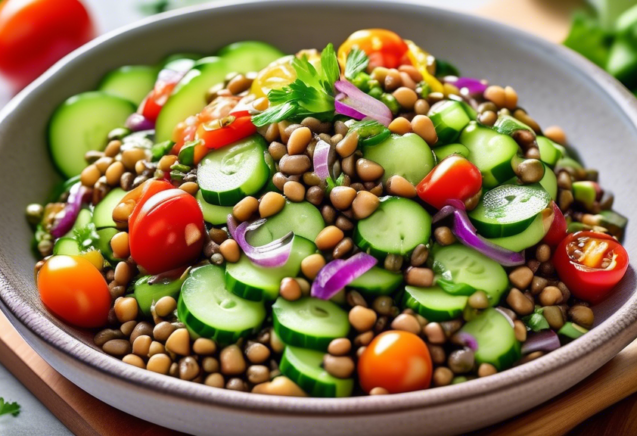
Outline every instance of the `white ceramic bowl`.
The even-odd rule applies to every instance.
[[[498,422],[546,401],[589,375],[637,336],[637,299],[632,267],[615,295],[595,309],[598,326],[579,340],[535,361],[488,378],[457,385],[398,395],[339,399],[305,399],[262,396],[216,389],[144,371],[103,354],[92,345],[91,334],[66,326],[43,309],[33,282],[33,257],[29,251],[30,230],[22,214],[29,202],[43,201],[49,188],[57,178],[46,151],[45,130],[53,109],[68,96],[94,88],[105,72],[124,64],[155,63],[165,55],[179,50],[209,53],[230,42],[249,39],[265,40],[291,53],[306,47],[324,47],[327,42],[340,43],[355,29],[375,27],[391,28],[440,57],[454,62],[466,75],[487,78],[493,83],[513,86],[519,93],[521,104],[543,125],[561,124],[585,161],[601,171],[603,185],[617,193],[616,209],[630,217],[637,217],[633,196],[637,159],[634,143],[637,132],[637,101],[620,84],[593,65],[565,49],[513,29],[477,18],[399,1],[370,2],[319,0],[315,1],[216,2],[211,5],[158,16],[101,37],[63,59],[0,112],[0,290],[1,308],[33,348],[63,375],[94,396],[122,410],[158,424],[195,434],[313,434],[446,434],[464,432]],[[637,237],[629,231],[625,242],[629,253],[637,253]]]

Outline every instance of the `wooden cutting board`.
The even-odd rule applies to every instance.
[[[637,362],[637,341],[631,344],[610,362],[578,385],[550,401],[518,417],[476,433],[480,435],[526,435],[535,436],[571,434],[576,436],[637,434],[637,377],[633,375]],[[101,436],[132,434],[143,436],[180,434],[126,414],[100,401],[81,390],[59,374],[29,347],[0,312],[0,362],[38,398],[51,412],[75,434]],[[514,26],[538,35],[554,42],[561,42],[568,32],[570,15],[575,7],[582,4],[582,0],[494,0],[474,13]]]

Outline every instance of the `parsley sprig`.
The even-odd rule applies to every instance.
[[[0,399],[0,416],[4,415],[9,414],[15,417],[19,416],[21,406],[16,402],[5,402],[3,398],[1,396]]]
[[[333,45],[329,44],[321,53],[321,67],[319,71],[310,63],[306,56],[292,59],[292,64],[297,76],[296,80],[287,86],[277,90],[272,90],[267,94],[271,105],[266,111],[253,117],[252,121],[258,127],[292,118],[302,118],[308,116],[312,116],[321,120],[331,120],[334,115],[334,84],[339,78],[340,72],[336,55]]]
[[[367,68],[369,63],[369,59],[366,53],[362,50],[356,47],[349,52],[347,57],[345,71],[344,75],[348,80],[352,80],[356,77],[358,73],[365,71]]]

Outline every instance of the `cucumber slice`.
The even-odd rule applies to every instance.
[[[109,192],[103,200],[96,205],[93,214],[93,222],[98,230],[103,228],[116,227],[116,224],[113,220],[112,216],[114,208],[115,208],[126,194],[127,192],[120,188],[115,188]]]
[[[305,297],[295,301],[288,301],[279,297],[272,307],[273,320],[275,332],[285,344],[299,347],[312,349],[325,352],[330,342],[334,339],[348,336],[350,328],[347,312],[332,302],[310,297]]]
[[[456,154],[460,155],[466,158],[470,157],[469,156],[469,151],[467,147],[459,143],[455,143],[437,147],[433,149],[435,155],[438,162],[451,155]]]
[[[156,123],[156,143],[172,140],[174,127],[190,116],[199,113],[206,105],[205,96],[208,89],[213,86],[222,82],[231,69],[225,61],[217,57],[208,57],[198,60],[177,85],[161,110]]]
[[[431,233],[431,218],[428,212],[416,202],[405,198],[387,196],[381,198],[379,207],[373,214],[357,223],[354,234],[354,242],[363,250],[382,260],[389,254],[407,255],[419,244],[427,244]]]
[[[232,214],[233,207],[229,206],[222,206],[214,205],[207,203],[203,197],[201,190],[199,190],[196,195],[197,202],[198,202],[203,214],[204,220],[209,223],[213,225],[224,225],[227,223],[227,219],[228,215]]]
[[[158,72],[156,67],[140,65],[133,65],[131,66],[124,66],[110,72],[103,78],[98,88],[99,90],[128,100],[138,106],[147,95],[154,87]]]
[[[186,72],[192,68],[197,60],[201,59],[203,56],[199,54],[195,53],[177,53],[166,57],[162,63],[162,69],[167,69],[179,72]]]
[[[253,72],[257,72],[264,68],[276,60],[286,55],[275,47],[269,44],[259,41],[243,41],[228,45],[222,48],[217,52],[217,56],[222,57],[234,72],[244,73]]]
[[[183,322],[191,333],[214,340],[223,346],[235,343],[239,338],[247,336],[257,331],[260,327],[265,318],[265,309],[263,303],[245,300],[227,291],[224,284],[224,268],[214,265],[208,265],[193,270],[182,286],[178,306],[179,320]]]
[[[259,266],[250,261],[243,253],[237,263],[228,263],[226,267],[225,280],[227,290],[240,297],[253,301],[274,300],[278,297],[281,282],[284,278],[298,276],[302,260],[317,250],[313,243],[299,236],[295,236],[289,259],[283,266],[275,268],[267,268]]]
[[[135,105],[126,99],[105,93],[96,91],[83,93],[69,98],[58,107],[51,118],[48,130],[49,147],[54,163],[61,173],[68,178],[78,175],[87,165],[84,157],[87,152],[93,150],[104,150],[108,133],[115,128],[123,126],[128,116],[136,110]]]
[[[232,145],[211,152],[204,157],[198,167],[198,183],[204,199],[211,204],[223,206],[232,206],[246,196],[257,193],[267,182],[269,171],[264,155],[267,149],[267,145],[263,137],[257,134],[237,142]]]
[[[478,349],[475,354],[475,359],[478,364],[489,363],[495,366],[499,372],[510,367],[521,357],[520,344],[516,339],[514,331],[508,320],[503,315],[493,308],[488,308],[474,320],[470,321],[463,326],[461,331],[472,335],[476,340],[478,344]]]
[[[518,145],[511,137],[500,134],[491,129],[479,126],[475,123],[470,123],[465,129],[460,136],[459,142],[466,146],[469,151],[469,159],[481,172],[483,176],[483,187],[488,188],[492,188],[513,177],[514,173],[511,164],[511,160],[515,156],[519,149]]]
[[[271,217],[260,227],[247,235],[247,239],[250,244],[254,246],[262,246],[282,237],[291,232],[308,240],[314,241],[319,233],[326,226],[319,210],[313,205],[307,201],[296,203],[287,201],[283,209],[277,214]]]
[[[447,100],[436,104],[432,107],[428,114],[435,128],[438,138],[437,145],[443,145],[452,143],[456,141],[460,135],[462,130],[475,118],[475,111],[471,112],[466,104],[458,101]]]
[[[493,243],[509,250],[518,252],[535,245],[541,241],[548,231],[553,220],[553,216],[550,209],[545,209],[542,213],[538,214],[528,227],[520,233],[506,237],[486,239]]]
[[[536,216],[546,208],[551,200],[551,197],[540,184],[525,185],[503,184],[485,193],[482,197],[477,207],[469,213],[469,217],[479,233],[485,237],[492,238],[515,235],[521,232],[529,226]]]
[[[89,209],[82,209],[79,213],[73,226],[63,237],[68,238],[75,238],[75,231],[85,228],[92,220],[92,215]]]
[[[436,285],[428,288],[422,288],[411,286],[406,286],[403,301],[403,308],[410,308],[430,321],[438,322],[447,321],[461,317],[463,311],[467,305],[468,297],[460,295],[452,295],[446,292]]]
[[[137,301],[138,305],[144,316],[151,317],[151,307],[153,303],[166,296],[170,296],[177,299],[185,279],[172,280],[168,279],[152,283],[148,283],[153,276],[143,276],[134,283],[134,297]]]
[[[570,322],[566,322],[560,329],[558,332],[559,335],[569,340],[573,340],[578,338],[582,336],[590,330],[588,330],[574,323]]]
[[[586,209],[591,210],[594,206],[595,201],[597,200],[598,194],[598,186],[595,182],[587,181],[577,181],[572,184],[573,195],[576,202],[581,203]]]
[[[557,178],[553,170],[546,164],[544,164],[544,175],[542,179],[541,179],[539,183],[550,196],[553,201],[557,199],[558,188],[557,183]]]
[[[96,231],[99,237],[97,244],[97,248],[101,253],[109,262],[114,263],[119,261],[123,259],[115,258],[110,244],[111,240],[115,234],[119,233],[119,230],[111,227],[112,228],[104,228]]]
[[[72,256],[81,254],[80,248],[76,240],[70,237],[60,237],[55,243],[53,250],[53,255],[67,255]]]
[[[403,282],[403,276],[398,273],[394,273],[382,268],[376,266],[351,282],[348,286],[361,292],[364,296],[373,297],[390,294],[396,290]]]
[[[562,153],[553,141],[543,136],[537,136],[537,143],[539,148],[540,156],[540,160],[551,167],[555,165],[562,157]]]
[[[352,378],[344,379],[340,379],[333,376],[328,373],[322,368],[322,364],[324,353],[318,351],[299,348],[291,346],[287,346],[282,356],[280,364],[280,372],[296,383],[307,393],[313,397],[348,397],[352,394],[354,382]]]
[[[431,170],[435,165],[433,153],[425,141],[419,136],[413,133],[409,133],[403,136],[394,134],[384,141],[376,145],[363,147],[363,157],[379,164],[384,168],[383,180],[384,184],[392,175],[400,175],[416,186]]]
[[[509,287],[509,280],[506,272],[501,265],[488,257],[469,247],[459,244],[454,244],[446,246],[435,245],[432,251],[434,271],[443,279],[451,281],[455,284],[465,284],[476,290],[483,290],[487,295],[492,306],[497,305],[502,295]]]

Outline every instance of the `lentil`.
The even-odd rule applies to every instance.
[[[125,339],[111,339],[105,343],[102,347],[103,351],[113,356],[123,356],[131,353],[132,348],[129,341]]]
[[[359,220],[366,218],[376,211],[380,203],[379,198],[375,195],[369,192],[365,191],[360,191],[357,193],[351,188],[348,189],[352,190],[347,192],[353,192],[355,196],[351,204],[353,213],[355,218]],[[336,189],[336,187],[332,192]]]
[[[443,246],[450,245],[455,243],[456,239],[452,232],[450,228],[445,226],[440,226],[434,230],[434,237],[437,243]]]
[[[410,315],[406,314],[401,314],[392,321],[391,326],[392,329],[397,330],[407,331],[415,334],[419,334],[421,330],[421,326],[415,316]]]
[[[453,379],[454,374],[449,368],[445,367],[439,367],[434,370],[432,379],[433,385],[437,387],[450,385]]]
[[[224,258],[227,262],[234,263],[238,262],[240,258],[241,253],[238,244],[235,240],[231,239],[227,239],[221,243],[219,247],[220,253]]]
[[[276,214],[282,210],[285,205],[285,198],[281,194],[274,192],[267,192],[262,198],[259,204],[258,210],[262,218],[266,218]]]
[[[428,268],[414,267],[409,267],[406,271],[405,275],[405,279],[406,283],[412,286],[425,287],[429,287],[433,285],[434,274],[432,270]]]
[[[156,354],[151,356],[147,364],[147,368],[146,369],[150,371],[155,372],[162,374],[168,374],[170,367],[172,363],[171,359],[165,354]]]
[[[136,319],[138,314],[138,306],[136,298],[127,297],[116,299],[114,306],[115,313],[118,321],[122,323]]]
[[[349,187],[341,186],[337,186],[331,190],[330,195],[330,200],[333,206],[338,210],[345,210],[352,206],[352,203],[357,196],[357,192],[353,188]]]
[[[272,395],[302,397],[306,397],[307,395],[301,388],[288,378],[284,376],[274,378],[271,382],[262,383],[255,386],[252,390],[253,393]]]
[[[448,358],[448,366],[454,373],[459,374],[463,374],[471,371],[475,363],[474,352],[466,349],[456,350],[451,353]]]
[[[367,159],[361,158],[356,161],[356,172],[360,179],[365,182],[369,182],[374,181],[380,178],[384,173],[383,167],[376,163]]]
[[[220,357],[221,373],[225,375],[241,375],[246,369],[246,363],[240,348],[236,345],[231,345],[221,350]]]
[[[558,287],[554,286],[546,286],[540,293],[538,298],[540,302],[543,306],[550,306],[558,304],[562,301],[562,293]]]
[[[506,300],[508,305],[519,315],[527,315],[533,312],[534,306],[533,302],[526,298],[522,292],[516,288],[512,288],[508,295]]]
[[[388,254],[385,259],[384,264],[384,268],[390,271],[399,271],[402,267],[403,261],[403,257],[395,254]]]
[[[327,250],[332,249],[344,238],[344,234],[342,230],[335,226],[329,226],[320,231],[315,240],[315,244],[319,250]]]
[[[120,327],[120,331],[127,337],[129,337],[137,323],[135,320],[134,320],[123,323]]]
[[[488,87],[485,91],[483,95],[485,99],[490,101],[498,108],[505,107],[506,103],[506,98],[505,91],[502,87],[498,86],[492,86],[494,85]]]
[[[123,334],[120,330],[108,329],[103,329],[96,334],[94,338],[94,342],[97,346],[101,347],[107,342],[114,339],[121,339],[125,336]]]
[[[89,187],[93,187],[97,182],[101,175],[100,170],[94,165],[89,165],[81,172],[80,179],[82,185]]]
[[[289,301],[294,301],[302,297],[302,295],[300,287],[298,283],[295,279],[291,278],[284,278],[281,282],[279,294],[280,296]]]
[[[236,204],[233,208],[232,215],[233,213],[234,218],[241,222],[249,220],[253,214],[255,214],[259,207],[260,206],[258,201],[255,197],[248,196],[243,199]]]
[[[521,266],[514,269],[509,275],[509,279],[513,285],[517,288],[522,289],[527,289],[531,283],[534,277],[532,270],[526,266]]]
[[[362,306],[356,306],[350,310],[349,315],[349,322],[356,330],[360,332],[364,332],[372,329],[377,319],[377,315],[373,310],[366,308]]]
[[[202,366],[203,370],[207,373],[216,373],[219,371],[220,367],[219,362],[216,358],[208,356],[209,357],[204,357],[202,360]]]
[[[304,275],[311,280],[313,280],[326,263],[325,260],[321,254],[313,254],[303,259],[301,263],[301,270]]]
[[[143,369],[147,368],[143,360],[138,356],[134,354],[129,354],[122,358],[123,362],[137,367]]]
[[[153,337],[157,340],[162,341],[166,341],[172,333],[176,330],[175,326],[168,322],[162,321],[155,326],[153,330]]]
[[[482,124],[488,126],[493,126],[497,120],[498,116],[497,115],[494,111],[486,111],[481,113],[480,113],[478,117],[478,121]]]
[[[592,328],[594,321],[594,314],[592,310],[588,307],[581,305],[575,305],[569,309],[568,314],[569,318],[575,323],[587,329]]]
[[[398,117],[393,120],[389,125],[389,130],[393,133],[397,134],[402,135],[406,134],[412,131],[412,126],[408,119],[402,117]]]
[[[162,354],[166,352],[164,345],[159,342],[155,341],[152,341],[150,345],[148,353],[148,356],[151,357],[157,354]]]
[[[542,244],[537,248],[536,253],[536,259],[541,262],[547,262],[550,260],[551,256],[551,251],[550,247],[546,244]]]
[[[246,356],[251,363],[255,364],[259,364],[264,362],[270,358],[270,351],[267,347],[260,343],[252,343],[246,348],[245,352]]]
[[[410,264],[414,267],[418,267],[424,264],[427,260],[429,253],[427,248],[425,244],[420,244],[416,246],[410,257]]]
[[[348,218],[343,215],[339,215],[336,219],[335,224],[335,226],[343,231],[348,231],[353,229],[354,225]]]
[[[253,365],[248,368],[246,374],[249,382],[255,384],[263,383],[268,381],[270,377],[270,372],[267,366],[261,365]]]
[[[301,183],[293,181],[289,181],[284,184],[283,194],[284,192],[285,197],[294,202],[300,202],[304,200],[306,191],[305,188]]]
[[[179,378],[183,380],[191,380],[195,378],[199,374],[200,370],[199,365],[195,359],[190,356],[182,358],[179,362],[178,368]]]
[[[319,206],[322,202],[324,198],[324,190],[318,186],[311,186],[306,192],[306,200],[315,206]]]
[[[130,336],[130,340],[132,344],[133,343],[137,337],[144,335],[148,336],[152,335],[153,328],[152,327],[149,323],[145,321],[140,321],[135,327],[132,332]]]
[[[217,388],[223,388],[225,385],[225,381],[223,376],[219,373],[214,373],[207,376],[204,383],[208,386],[214,387]]]
[[[468,300],[468,304],[473,308],[478,310],[485,309],[489,307],[489,299],[484,291],[478,290],[471,295]]]
[[[431,322],[426,325],[423,329],[424,334],[426,335],[428,339],[431,344],[444,344],[446,341],[446,337],[443,330],[441,325],[436,322]]]
[[[437,134],[435,129],[433,123],[429,117],[425,115],[416,115],[411,122],[411,126],[413,131],[430,145],[434,145],[438,140]]]
[[[492,364],[486,363],[482,363],[478,368],[478,377],[485,377],[493,375],[497,373],[498,372],[496,368]]]
[[[190,354],[190,336],[186,328],[179,328],[174,331],[168,338],[165,346],[168,351],[179,355],[186,356]]]
[[[311,162],[309,157],[305,155],[292,155],[286,154],[280,159],[279,163],[279,167],[281,172],[292,175],[300,175],[307,171],[311,168]]]
[[[129,237],[128,232],[120,232],[113,236],[110,242],[111,248],[113,252],[113,256],[116,258],[127,258],[130,256]]]
[[[540,181],[543,178],[545,169],[543,163],[536,159],[526,159],[520,163],[516,169],[516,173],[525,184],[536,183]]]
[[[549,126],[544,131],[544,136],[557,143],[561,145],[566,145],[567,141],[565,133],[560,127],[556,126]]]
[[[545,306],[542,313],[551,328],[555,330],[559,330],[564,324],[565,320],[562,313],[561,309],[557,306]]]
[[[334,356],[330,354],[325,354],[323,361],[323,368],[331,375],[337,378],[349,378],[353,373],[355,369],[355,365],[353,361],[350,357],[346,356]]]
[[[377,313],[381,315],[390,315],[393,302],[392,298],[388,296],[379,296],[374,299],[372,306]]]
[[[525,342],[527,338],[527,329],[525,325],[522,321],[518,320],[514,320],[514,331],[516,339],[520,342]]]
[[[350,237],[346,237],[337,244],[332,253],[332,257],[335,259],[339,259],[344,257],[350,252],[351,252],[354,247],[353,241]]]

